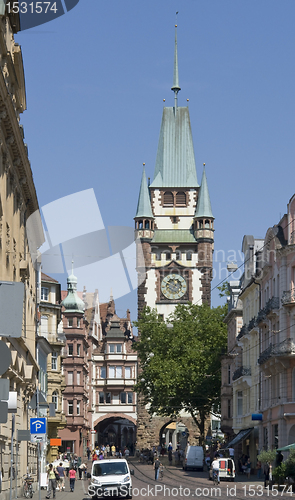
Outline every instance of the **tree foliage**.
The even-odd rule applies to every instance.
[[[204,439],[204,428],[205,420],[211,411],[219,407],[221,380],[221,355],[225,352],[227,343],[227,333],[226,326],[223,322],[227,310],[226,306],[211,309],[207,304],[199,305],[178,305],[166,324],[155,310],[145,309],[136,325],[139,329],[140,339],[135,345],[141,364],[141,372],[135,390],[144,395],[144,402],[149,404],[149,412],[164,416],[176,417],[181,410],[185,410],[192,416],[200,431],[201,439]]]

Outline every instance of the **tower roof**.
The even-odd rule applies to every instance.
[[[188,107],[178,107],[176,112],[175,107],[164,107],[155,168],[154,179],[150,187],[199,187],[197,179],[191,127]]]
[[[146,179],[145,168],[143,165],[143,170],[141,183],[139,196],[136,214],[135,218],[140,217],[144,217],[153,218],[153,214],[152,212],[150,200],[149,191]]]
[[[73,273],[67,278],[67,290],[68,292],[66,298],[62,301],[62,305],[65,308],[66,312],[83,313],[85,308],[85,305],[82,299],[78,296],[77,291],[77,280],[76,275],[75,277]]]
[[[205,170],[205,166],[204,165],[203,175],[197,203],[195,214],[195,217],[207,217],[214,218],[212,212],[210,199],[207,181]]]

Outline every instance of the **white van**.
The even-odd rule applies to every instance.
[[[122,496],[131,499],[132,497],[132,481],[130,476],[134,474],[134,470],[130,470],[126,459],[117,459],[112,458],[108,459],[98,460],[93,462],[92,467],[91,474],[87,474],[87,477],[92,480],[88,488],[88,495],[92,498],[111,496]]]
[[[184,470],[191,469],[196,469],[203,470],[204,462],[204,451],[202,446],[192,446],[188,445],[185,450],[183,458],[183,468]]]
[[[225,479],[230,481],[234,481],[235,479],[235,464],[233,459],[229,458],[218,458],[219,464],[219,475],[220,479]],[[212,469],[212,465],[209,471],[209,480],[212,480],[213,473]]]

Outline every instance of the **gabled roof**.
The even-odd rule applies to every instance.
[[[195,214],[195,217],[207,217],[214,218],[212,212],[210,199],[205,170],[205,168],[204,168],[201,185],[198,198]]]
[[[140,217],[144,217],[153,218],[148,187],[146,179],[145,169],[143,166],[143,170],[141,183],[139,196],[136,214],[135,218]]]
[[[54,279],[42,272],[41,273],[41,281],[52,283],[58,283],[56,284],[60,283],[58,281]]]
[[[188,107],[164,107],[155,168],[154,179],[150,187],[189,187],[194,188],[199,187],[196,170],[192,134]]]

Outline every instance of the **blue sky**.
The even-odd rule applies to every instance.
[[[178,11],[178,45],[180,92],[178,105],[185,105],[188,97],[198,177],[200,182],[205,161],[213,213],[215,217],[215,271],[218,277],[213,281],[213,287],[226,276],[226,261],[235,259],[239,266],[242,262],[241,245],[244,234],[264,237],[268,228],[278,222],[295,190],[295,141],[294,58],[295,32],[294,28],[295,0],[264,0],[245,2],[238,0],[151,0],[147,2],[136,0],[118,1],[80,0],[79,4],[67,14],[49,23],[17,34],[15,39],[22,47],[26,80],[27,110],[20,119],[23,125],[40,206],[82,190],[93,188],[105,226],[133,226],[143,162],[148,176],[153,177],[154,167],[164,98],[168,107],[173,105],[172,90],[175,12]],[[116,301],[118,314],[122,316],[129,306],[132,318],[136,320],[136,291]],[[213,293],[213,306],[220,303],[216,289]]]

